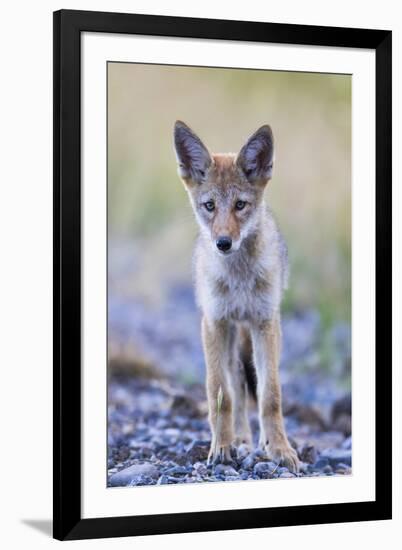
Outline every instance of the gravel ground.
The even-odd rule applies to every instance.
[[[320,476],[351,475],[350,399],[347,395],[332,401],[328,418],[316,407],[292,401],[289,396],[295,395],[295,386],[284,387],[284,394],[289,394],[284,404],[286,428],[291,443],[297,450],[301,463],[301,472],[296,476],[283,467],[268,460],[264,453],[258,449],[250,452],[242,446],[232,452],[232,463],[207,466],[207,458],[210,442],[210,435],[206,414],[205,392],[202,385],[194,384],[185,391],[179,386],[175,387],[168,381],[135,379],[122,376],[114,376],[109,380],[108,486],[127,486],[268,479]],[[258,425],[255,410],[250,412],[253,434],[257,439]],[[330,430],[328,426],[338,424],[343,430]]]
[[[350,326],[340,323],[324,331],[318,311],[306,310],[284,315],[282,320],[283,346],[280,371],[283,390],[283,408],[287,433],[301,460],[301,472],[296,476],[280,465],[270,462],[261,450],[255,450],[250,453],[243,447],[232,451],[232,464],[208,466],[206,461],[210,443],[210,432],[207,420],[207,406],[204,385],[204,362],[200,339],[200,317],[195,305],[192,286],[180,284],[169,288],[166,301],[154,307],[135,298],[119,297],[112,291],[109,295],[109,317],[108,486],[123,486],[230,481],[254,479],[344,475],[351,474],[351,397],[347,390],[350,373]],[[258,422],[255,410],[251,409],[250,416],[255,445],[258,438]],[[323,365],[323,357],[327,357],[327,366]]]

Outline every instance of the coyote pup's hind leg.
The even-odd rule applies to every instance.
[[[212,435],[211,446],[207,462],[216,461],[231,462],[230,447],[234,439],[233,424],[233,405],[232,392],[229,381],[230,341],[230,331],[229,323],[225,321],[208,321],[204,315],[202,322],[202,336],[206,366],[206,384],[209,413],[209,419]]]
[[[251,356],[252,350],[250,335],[243,327],[233,325],[233,331],[234,335],[233,340],[233,344],[231,347],[231,361],[230,361],[233,392],[234,425],[235,437],[235,445],[238,446],[245,443],[251,450],[252,444],[252,434],[248,414],[248,407],[249,391],[245,369],[245,361],[252,360]],[[247,354],[251,355],[248,358]]]
[[[252,436],[248,416],[248,391],[244,374],[243,366],[240,360],[236,360],[231,366],[233,394],[233,411],[234,421],[235,445],[238,446],[245,443],[251,450],[252,442]]]

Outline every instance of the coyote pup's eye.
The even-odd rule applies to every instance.
[[[204,207],[205,207],[207,211],[212,212],[215,208],[214,202],[212,201],[206,201],[208,202],[204,203]]]
[[[244,201],[239,200],[237,201],[235,206],[236,210],[240,210],[244,209],[245,205],[246,207],[246,202]]]

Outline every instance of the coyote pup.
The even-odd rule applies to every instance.
[[[298,459],[286,436],[282,414],[280,381],[278,371],[281,343],[280,308],[282,292],[286,287],[288,270],[286,245],[272,215],[265,204],[263,194],[267,183],[272,176],[274,154],[272,130],[268,125],[262,126],[251,136],[238,154],[211,154],[196,134],[184,122],[176,121],[174,129],[174,140],[179,172],[189,196],[200,230],[195,252],[195,281],[197,301],[202,311],[202,336],[207,375],[206,383],[212,440],[208,461],[231,461],[230,446],[244,443],[251,447],[252,438],[247,411],[248,388],[255,395],[258,403],[260,430],[259,445],[273,461],[280,462],[294,472],[298,471]]]

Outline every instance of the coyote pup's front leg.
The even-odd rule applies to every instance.
[[[206,384],[209,412],[209,419],[212,435],[211,447],[209,453],[208,462],[216,462],[220,460],[225,463],[231,461],[230,446],[234,437],[233,426],[232,399],[230,387],[228,382],[229,366],[229,327],[227,321],[210,321],[204,316],[202,322],[202,336],[207,373]]]
[[[254,361],[257,373],[258,402],[260,426],[260,446],[266,450],[268,456],[274,461],[282,463],[293,472],[298,472],[299,463],[296,451],[290,445],[285,431],[282,413],[280,380],[279,379],[279,365],[281,342],[281,332],[279,315],[272,320],[255,325],[251,331],[254,351]]]

